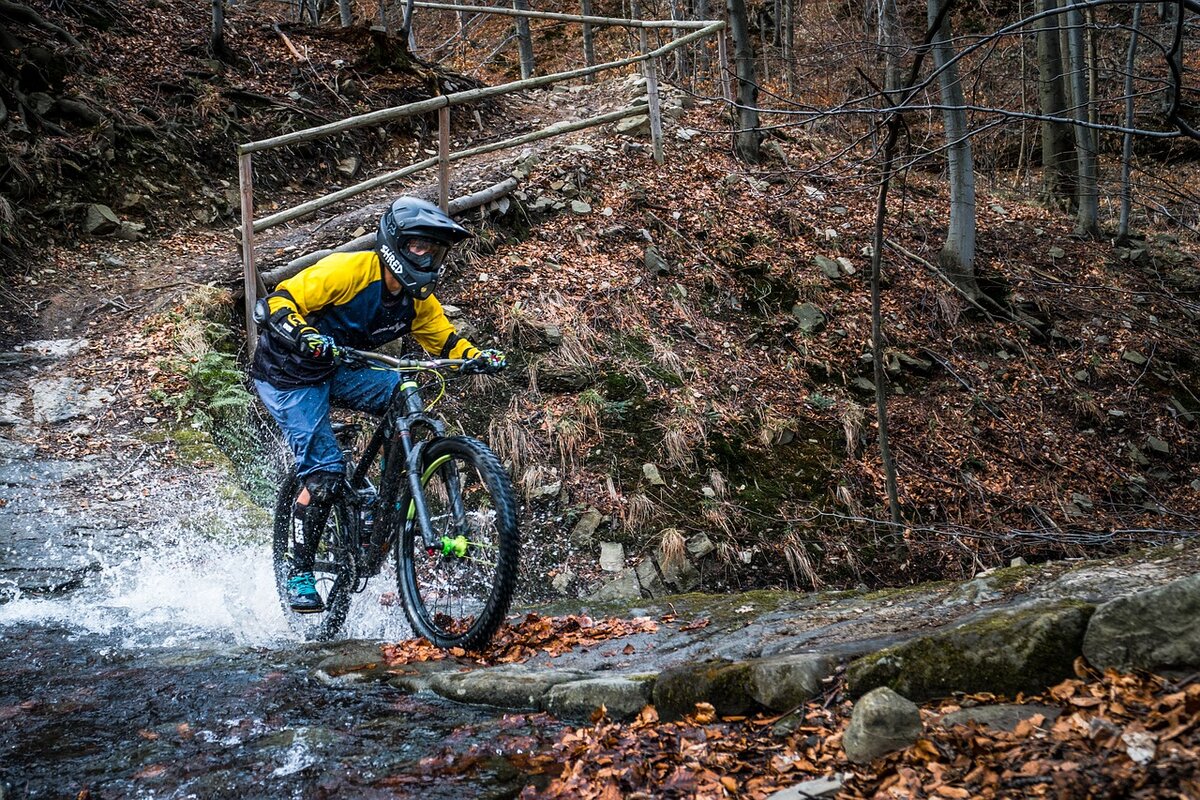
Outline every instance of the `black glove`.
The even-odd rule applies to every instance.
[[[297,311],[284,307],[271,314],[267,321],[268,330],[275,336],[283,341],[295,351],[313,360],[332,363],[336,355],[336,345],[331,337],[321,334],[317,329],[306,323]]]
[[[506,355],[501,351],[492,349],[482,351],[462,367],[464,372],[475,374],[493,374],[499,372],[507,367]]]

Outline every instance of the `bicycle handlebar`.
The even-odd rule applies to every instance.
[[[431,369],[435,370],[459,367],[471,363],[472,359],[400,359],[379,352],[359,350],[351,347],[339,346],[336,350],[342,358],[348,361],[374,362],[399,371],[412,370]]]

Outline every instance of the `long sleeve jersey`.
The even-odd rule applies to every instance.
[[[266,298],[270,314],[285,308],[293,311],[319,332],[332,337],[337,344],[368,350],[409,333],[432,356],[448,358],[472,358],[479,352],[470,342],[458,336],[435,296],[420,301],[404,293],[393,295],[386,288],[379,259],[375,251],[332,254],[277,285],[275,291]],[[264,326],[260,336],[251,375],[282,389],[318,384],[332,375],[337,366],[303,356]]]

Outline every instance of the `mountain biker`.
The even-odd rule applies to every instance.
[[[345,463],[330,422],[330,405],[382,415],[401,379],[396,371],[356,370],[338,362],[338,345],[369,349],[409,334],[434,357],[473,359],[472,371],[494,372],[507,365],[503,352],[479,349],[458,335],[432,292],[450,248],[471,234],[435,206],[418,198],[400,197],[381,217],[374,251],[331,254],[280,284],[256,305],[255,318],[261,329],[251,374],[260,397],[278,423],[294,455],[296,470],[304,487],[296,501],[295,515],[302,520],[302,542],[297,543],[288,588],[288,603],[295,612],[313,613],[325,610],[313,577],[315,554],[332,503],[344,486]]]

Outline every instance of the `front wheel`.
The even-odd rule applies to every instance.
[[[293,516],[293,506],[302,488],[302,481],[292,472],[283,483],[276,504],[273,532],[273,562],[276,587],[289,628],[307,640],[327,641],[335,638],[341,630],[348,612],[355,579],[355,571],[351,545],[350,527],[354,511],[344,497],[334,501],[318,546],[314,566],[314,575],[317,590],[325,604],[325,612],[312,614],[300,614],[290,608],[287,598],[287,583],[291,575],[296,545],[303,540],[302,523]]]
[[[423,452],[421,478],[435,545],[427,548],[410,501],[396,560],[397,570],[406,612],[416,633],[442,648],[480,649],[488,644],[508,610],[516,584],[519,543],[516,500],[507,474],[496,455],[483,443],[470,437],[457,436],[432,440]]]

